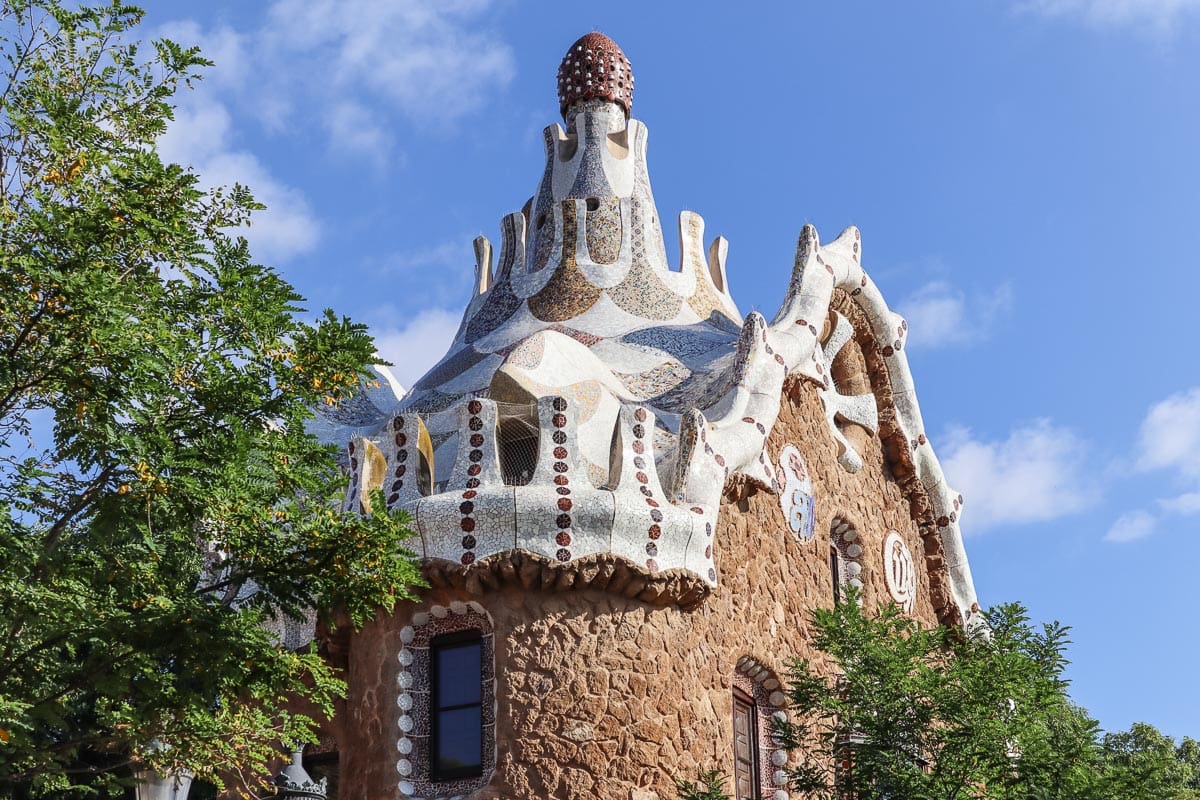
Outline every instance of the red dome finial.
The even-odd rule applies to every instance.
[[[598,32],[592,32],[581,37],[569,48],[560,65],[558,73],[558,94],[561,112],[565,115],[568,108],[577,101],[589,99],[601,99],[620,105],[628,118],[631,109],[633,88],[633,77],[629,61],[621,49],[612,39]]]

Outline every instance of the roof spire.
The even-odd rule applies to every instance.
[[[561,111],[565,117],[570,106],[577,102],[590,99],[600,99],[619,105],[628,119],[631,110],[634,79],[629,61],[619,46],[610,38],[598,32],[592,32],[583,36],[572,45],[564,56],[558,71],[558,95]]]

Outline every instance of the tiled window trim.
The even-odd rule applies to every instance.
[[[477,601],[468,603],[453,602],[446,606],[435,606],[414,614],[411,623],[400,630],[400,641],[397,702],[399,709],[397,749],[400,755],[396,766],[400,779],[398,785],[400,797],[414,800],[459,799],[486,785],[494,772],[496,759],[495,722],[496,713],[493,624],[485,609]],[[482,771],[480,776],[446,781],[431,781],[430,723],[430,673],[429,644],[436,636],[469,630],[479,631],[481,643]]]
[[[787,700],[783,687],[776,673],[751,656],[744,656],[738,661],[733,680],[733,686],[753,698],[757,707],[760,793],[764,800],[789,800],[790,796],[787,790],[788,778],[786,768],[788,761],[788,751],[782,748],[773,733],[772,720],[787,721]]]
[[[843,591],[842,596],[846,587],[855,587],[860,593],[860,604],[863,599],[862,594],[865,584],[862,558],[864,551],[862,536],[853,523],[844,517],[836,516],[831,523],[830,534],[831,544],[837,553],[839,581]]]

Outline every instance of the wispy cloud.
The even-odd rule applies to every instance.
[[[469,300],[474,278],[474,252],[472,246],[473,235],[464,233],[441,242],[395,252],[367,266],[368,270],[392,282],[397,282],[406,287],[405,298],[409,306],[462,307]]]
[[[195,168],[205,189],[242,183],[250,187],[256,199],[268,207],[252,216],[251,226],[242,232],[251,245],[255,258],[274,264],[313,249],[320,237],[320,227],[303,193],[277,179],[254,154],[234,147],[231,117],[225,106],[206,95],[181,95],[174,122],[158,142],[160,155],[166,160]]]
[[[1171,395],[1151,407],[1141,423],[1135,467],[1142,472],[1167,471],[1175,483],[1191,487],[1188,491],[1158,500],[1154,511],[1140,509],[1121,515],[1105,537],[1106,541],[1119,543],[1133,541],[1150,536],[1167,515],[1183,516],[1200,514],[1200,386]]]
[[[943,437],[939,447],[942,465],[949,482],[964,495],[964,531],[979,531],[998,526],[1051,520],[1079,512],[1088,506],[1097,495],[1097,483],[1087,469],[1087,444],[1073,432],[1043,419],[1016,428],[1003,440],[982,440],[965,427],[953,427]]]
[[[1181,515],[1189,515],[1200,514],[1200,491],[1194,491],[1184,493],[1173,497],[1161,499],[1158,504],[1165,512]]]
[[[378,166],[382,166],[389,162],[393,149],[391,134],[383,127],[382,122],[361,104],[351,101],[345,101],[333,105],[329,110],[325,122],[331,144],[343,151],[347,151],[364,156]]]
[[[427,309],[403,324],[394,322],[407,318],[390,308],[377,309],[369,316],[378,322],[370,326],[376,342],[377,353],[394,364],[391,371],[406,389],[411,387],[435,364],[445,355],[461,320],[462,312],[439,308]]]
[[[1117,518],[1104,536],[1105,541],[1116,543],[1126,543],[1143,539],[1153,534],[1158,520],[1153,514],[1143,510],[1138,510],[1126,513]]]
[[[989,292],[970,295],[944,281],[933,281],[918,289],[898,304],[898,308],[909,324],[909,347],[931,348],[965,346],[984,340],[991,335],[997,322],[1010,310],[1012,303],[1012,290],[1007,284],[996,287]]]
[[[447,0],[433,4],[419,0],[277,0],[268,7],[260,25],[243,33],[224,28],[205,29],[189,19],[161,26],[160,33],[185,44],[197,44],[216,65],[206,73],[205,81],[270,131],[283,135],[299,130],[324,130],[331,153],[368,158],[379,167],[395,155],[397,119],[428,128],[449,124],[484,105],[488,95],[503,92],[516,73],[513,49],[481,21],[492,5],[491,0]]]
[[[1137,465],[1142,470],[1168,469],[1176,471],[1181,478],[1200,481],[1200,386],[1170,396],[1152,406],[1141,424]]]
[[[1200,0],[1022,0],[1016,6],[1019,12],[1036,14],[1051,18],[1060,18],[1106,28],[1131,27],[1144,29],[1159,35],[1173,34],[1185,20],[1200,13]]]
[[[448,0],[434,4],[414,0],[274,0],[258,24],[239,32],[225,26],[206,28],[189,19],[161,24],[153,34],[198,47],[214,63],[195,90],[179,95],[175,122],[159,144],[165,158],[194,167],[206,186],[246,183],[268,210],[256,214],[247,235],[257,257],[274,263],[313,249],[320,239],[320,226],[305,195],[271,173],[262,160],[245,147],[247,120],[281,137],[316,131],[332,154],[366,160],[379,171],[403,158],[397,150],[394,133],[404,121],[428,128],[454,122],[479,105],[489,92],[498,93],[510,83],[515,71],[512,49],[481,21],[492,0]]]
[[[459,117],[478,104],[485,93],[506,87],[515,73],[512,49],[493,33],[479,26],[479,17],[491,4],[485,0],[444,0],[435,4],[419,0],[278,0],[270,7],[267,23],[258,37],[268,59],[294,64],[297,59],[312,59],[329,66],[311,79],[306,90],[327,100],[340,98],[348,91],[364,93],[421,123],[443,123]]]

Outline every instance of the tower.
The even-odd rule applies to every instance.
[[[724,238],[704,244],[704,221],[692,211],[679,215],[680,265],[669,265],[647,167],[647,127],[631,116],[634,82],[629,61],[612,39],[592,32],[571,45],[558,71],[558,95],[565,124],[546,128],[543,175],[525,208],[502,219],[499,256],[485,237],[475,239],[475,287],[449,352],[389,410],[374,401],[364,416],[326,425],[346,436],[350,479],[346,508],[370,513],[369,491],[380,487],[389,509],[408,510],[429,589],[340,644],[350,695],[328,730],[341,756],[341,791],[345,797],[673,798],[672,779],[715,767],[735,777],[739,794],[786,799],[781,772],[790,755],[771,746],[769,718],[785,712],[781,678],[788,658],[810,655],[804,624],[810,607],[832,604],[848,584],[860,589],[866,604],[894,601],[927,623],[965,624],[976,602],[957,520],[962,498],[948,487],[924,430],[905,351],[907,323],[890,309],[862,267],[861,236],[853,226],[825,245],[810,225],[800,232],[792,276],[774,320],[740,313],[729,289]]]

